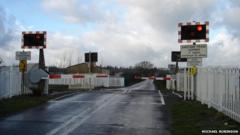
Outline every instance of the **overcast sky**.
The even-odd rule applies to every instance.
[[[221,65],[236,66],[240,65],[240,0],[0,0],[0,55],[6,64],[18,63],[15,59],[15,51],[21,50],[21,31],[47,31],[47,49],[45,49],[45,57],[47,65],[59,65],[65,56],[72,60],[71,64],[84,61],[84,53],[90,51],[96,51],[99,55],[99,60],[98,64],[104,65],[127,66],[134,65],[138,62],[145,60],[150,61],[156,66],[161,67],[167,67],[171,62],[171,51],[176,51],[181,49],[177,41],[178,37],[177,32],[177,23],[182,22],[198,21],[201,22],[210,21],[210,41],[208,44],[208,58],[204,59],[204,66],[216,66]],[[31,62],[37,62],[38,54],[37,50],[32,50],[32,58]]]

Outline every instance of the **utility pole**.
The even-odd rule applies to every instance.
[[[176,62],[175,74],[177,74],[179,70],[178,62],[178,58],[176,61]]]

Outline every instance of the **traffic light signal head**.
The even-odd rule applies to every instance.
[[[171,56],[171,61],[174,62],[178,62],[176,61],[181,62],[187,62],[187,59],[185,58],[181,58],[181,52],[179,51],[172,51]]]
[[[97,62],[98,60],[98,56],[97,52],[92,52],[88,53],[85,53],[85,62],[91,62],[89,61],[93,62]]]
[[[206,25],[183,25],[185,26],[181,26],[181,40],[195,40],[206,39]]]
[[[22,48],[46,48],[46,32],[23,32],[22,35]]]
[[[179,33],[179,43],[180,43],[185,40],[188,42],[191,42],[191,40],[195,40],[192,42],[199,42],[200,40],[204,40],[202,41],[208,42],[209,38],[208,40],[208,32],[209,34],[208,26],[208,22],[204,23],[206,24],[194,23],[188,23],[185,25],[184,26],[181,22],[179,25],[180,30]]]

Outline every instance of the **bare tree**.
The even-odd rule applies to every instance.
[[[150,62],[148,61],[144,61],[137,63],[135,66],[135,68],[140,68],[147,69],[151,69],[155,66]]]
[[[63,54],[60,58],[60,62],[58,63],[58,67],[64,68],[72,65],[72,60],[73,62],[72,58],[73,60],[72,53],[69,51],[64,52]]]
[[[3,60],[0,56],[0,64],[3,63]]]

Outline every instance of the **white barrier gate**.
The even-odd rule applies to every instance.
[[[73,74],[65,75],[63,74],[56,78],[52,78],[50,77],[49,81],[49,85],[69,85],[70,88],[83,89],[93,88],[98,87],[124,87],[124,78],[122,77],[110,77],[109,75],[99,74]]]

